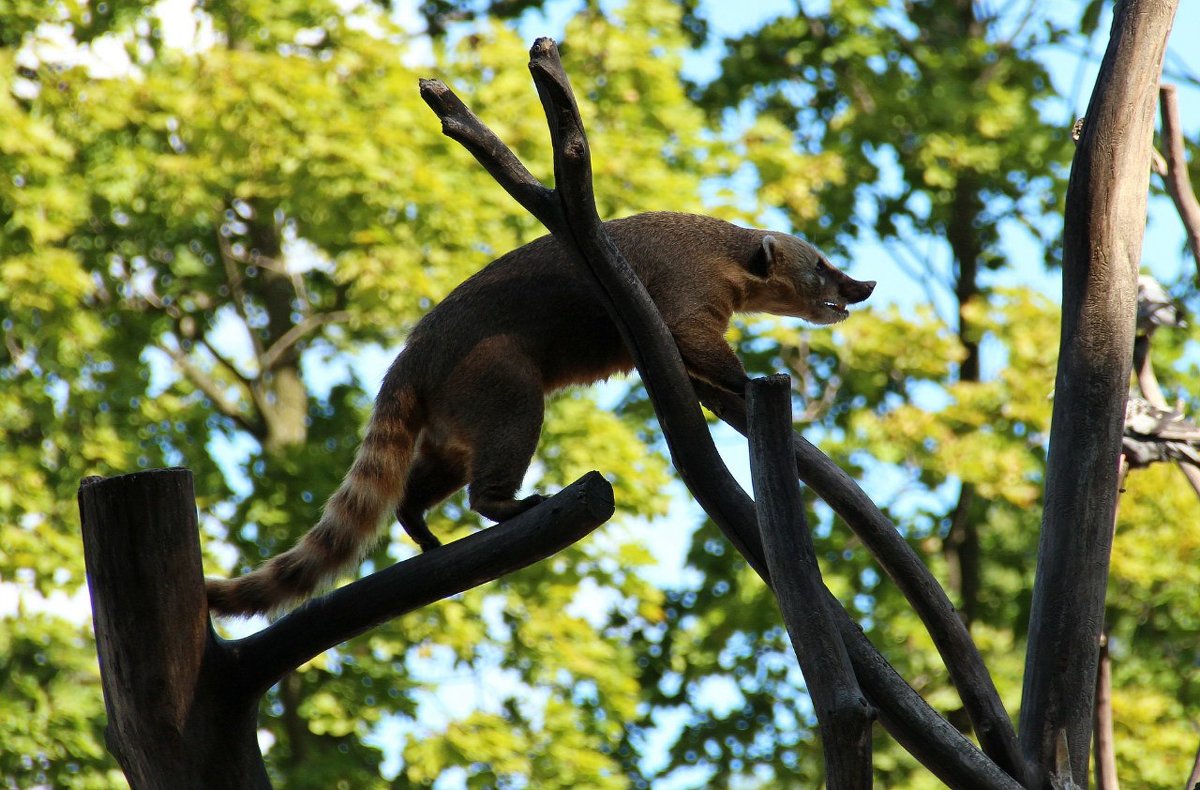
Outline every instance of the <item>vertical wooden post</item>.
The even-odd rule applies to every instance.
[[[256,739],[257,695],[244,694],[227,681],[229,657],[211,629],[205,597],[192,477],[186,469],[163,469],[110,478],[87,478],[78,491],[85,557],[108,722],[106,741],[133,787],[181,790],[228,787],[270,788]]]

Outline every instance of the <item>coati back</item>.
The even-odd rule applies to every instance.
[[[423,551],[441,545],[425,523],[424,512],[467,484],[471,509],[494,521],[507,520],[543,500],[542,495],[514,499],[533,456],[543,420],[545,394],[568,385],[591,383],[632,369],[632,360],[617,330],[587,281],[554,238],[546,235],[499,258],[463,282],[419,322],[385,376],[361,447],[344,481],[330,499],[318,524],[294,547],[240,578],[206,581],[209,606],[215,613],[245,615],[276,610],[306,597],[361,560],[374,543],[385,516],[392,512]],[[858,281],[837,270],[812,245],[790,235],[750,229],[696,215],[656,212],[605,223],[605,228],[646,287],[678,345],[689,374],[740,395],[749,377],[723,337],[734,312],[763,312],[803,318],[818,324],[836,323],[848,316],[846,305],[866,300],[876,283]]]

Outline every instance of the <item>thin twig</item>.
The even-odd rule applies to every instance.
[[[264,426],[252,420],[234,403],[227,398],[218,385],[208,374],[196,365],[183,350],[158,342],[156,346],[170,357],[186,378],[210,400],[217,411],[232,420],[242,428],[260,440],[265,432]]]
[[[1094,733],[1095,767],[1096,790],[1118,790],[1119,786],[1116,772],[1115,747],[1113,727],[1111,660],[1108,649],[1108,641],[1106,633],[1101,639],[1099,664],[1097,678]]]
[[[227,238],[219,230],[216,234],[219,252],[224,266],[234,308],[245,326],[255,352],[255,358],[261,360],[263,352],[262,342],[254,330],[248,314],[246,304],[248,297],[244,287],[244,280],[238,267],[240,262],[234,252]]]
[[[308,316],[299,323],[294,325],[265,350],[260,359],[261,370],[265,373],[270,371],[281,356],[291,349],[307,335],[326,325],[348,321],[352,314],[347,311],[336,311]]]

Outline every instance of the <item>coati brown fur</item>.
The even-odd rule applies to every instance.
[[[545,394],[568,385],[590,383],[633,368],[631,358],[617,330],[588,282],[555,239],[547,235],[504,255],[459,285],[418,323],[384,378],[363,442],[342,484],[329,500],[320,521],[292,548],[238,579],[207,579],[209,608],[217,614],[247,615],[277,610],[305,598],[361,559],[374,543],[384,517],[392,512],[423,551],[441,545],[425,523],[424,512],[467,484],[470,507],[489,520],[504,521],[543,501],[542,495],[514,499],[535,451],[543,419]],[[876,285],[845,276],[810,244],[786,234],[742,228],[717,219],[659,211],[604,223],[605,227],[647,289],[677,343],[690,375],[740,395],[749,377],[723,336],[734,312],[762,312],[802,318],[818,324],[836,323],[848,316],[847,305],[865,300]]]

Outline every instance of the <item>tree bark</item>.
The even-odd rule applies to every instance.
[[[1177,6],[1175,0],[1125,0],[1116,6],[1110,39],[1077,148],[1068,188],[1064,232],[1062,331],[1049,452],[1046,495],[1031,616],[1020,726],[1021,745],[1035,788],[1051,785],[1061,744],[1066,746],[1071,777],[1056,777],[1086,787],[1099,640],[1107,580],[1125,404],[1132,364],[1137,273],[1144,227],[1156,93],[1164,49]]]
[[[207,615],[191,473],[182,469],[164,469],[107,479],[89,478],[81,485],[79,496],[87,572],[108,722],[105,741],[134,789],[268,788],[269,784],[256,739],[257,699],[222,695],[219,690],[226,665]]]

